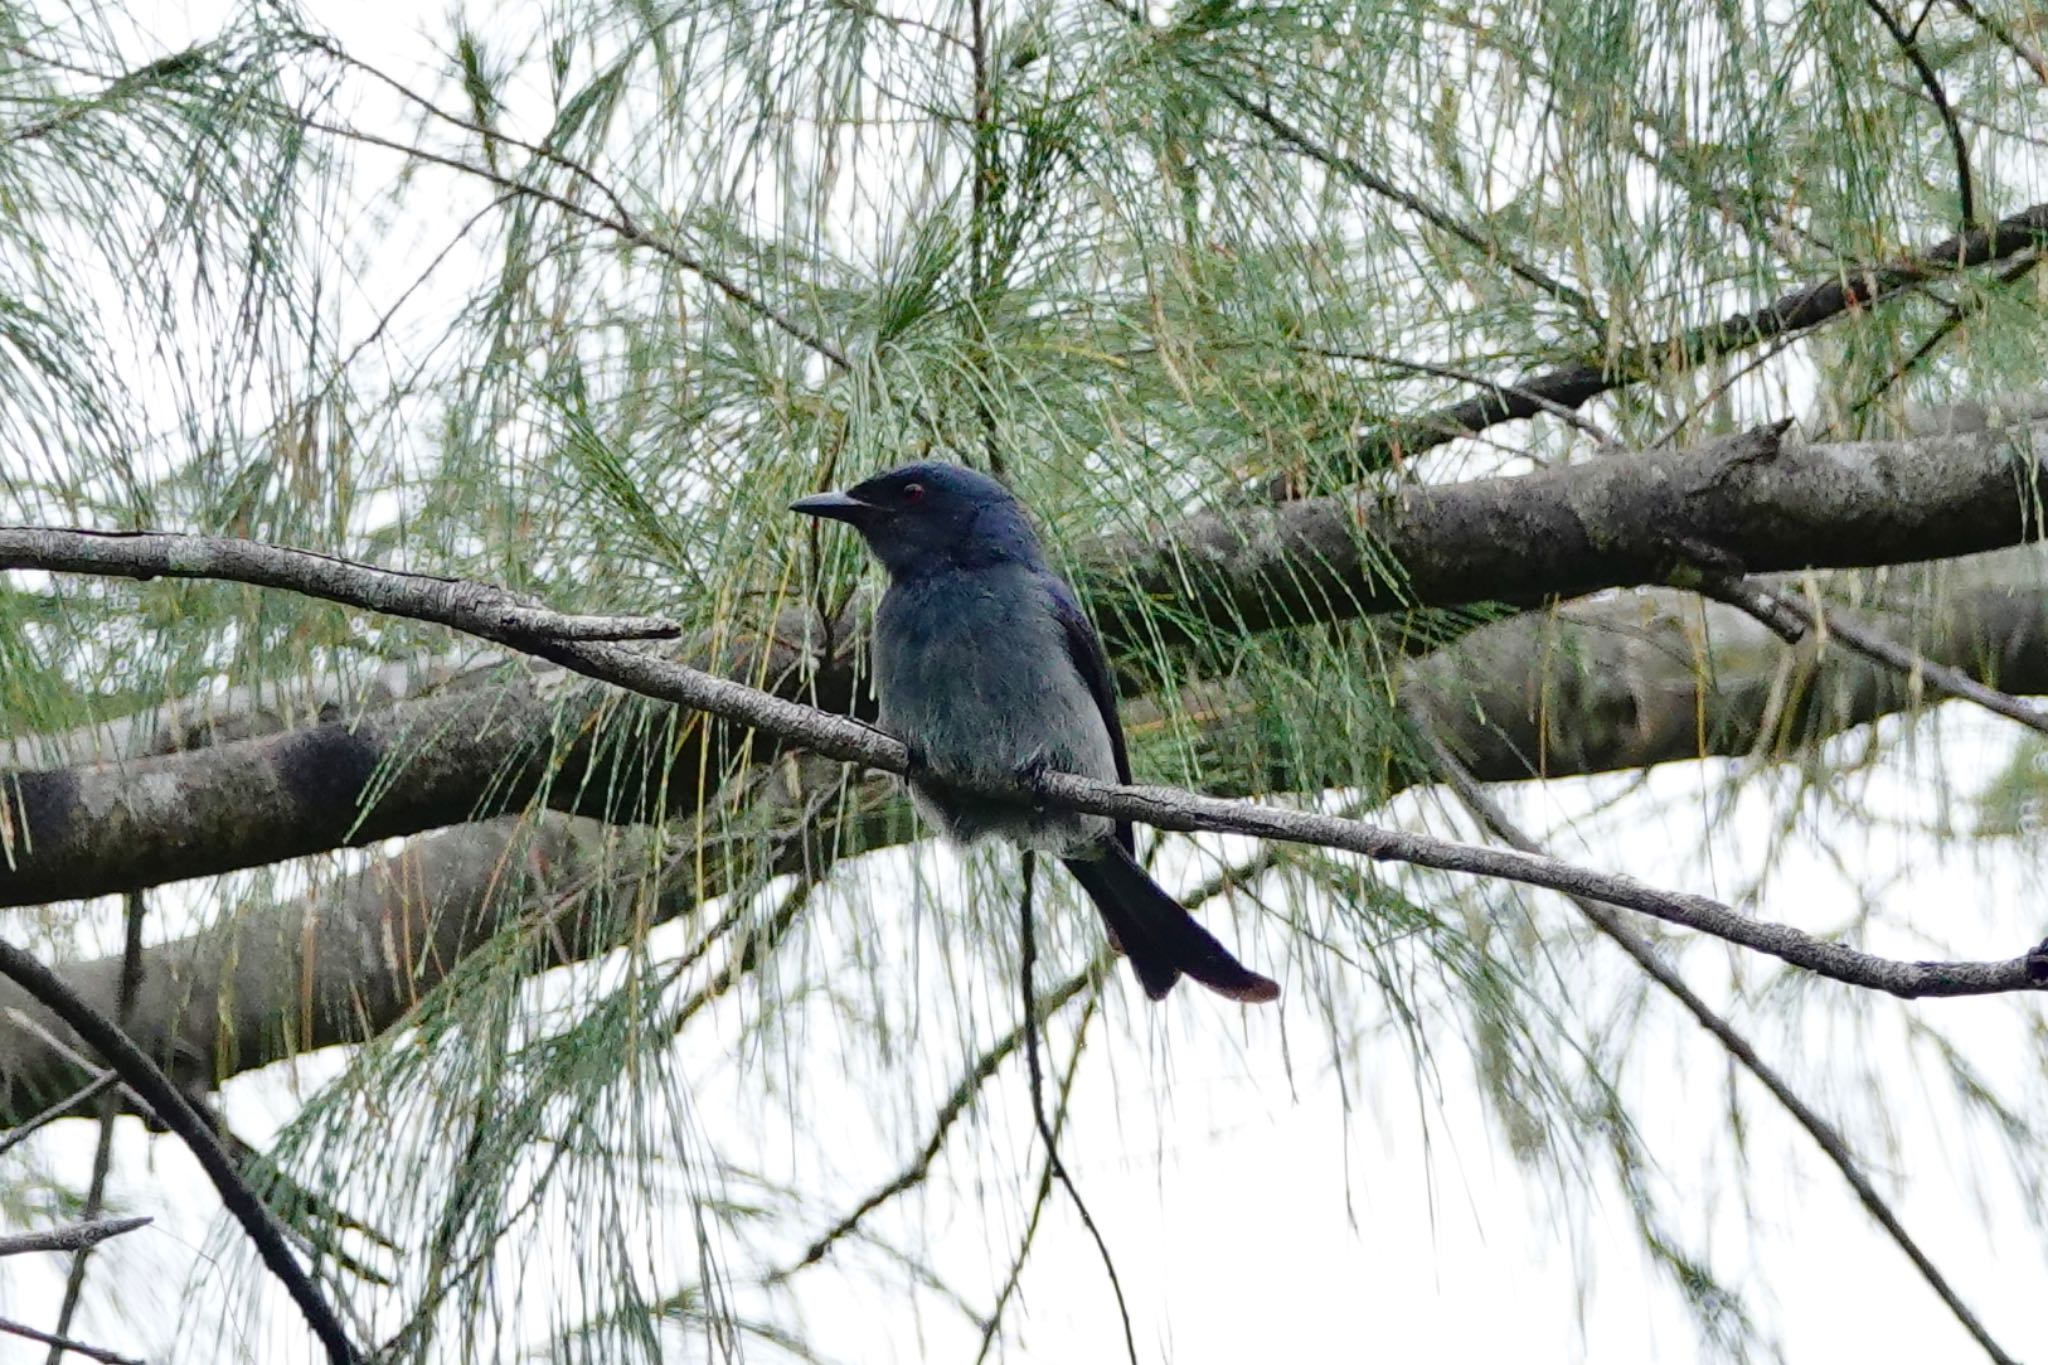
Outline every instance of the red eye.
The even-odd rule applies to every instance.
[[[927,490],[923,484],[916,482],[912,482],[903,486],[901,493],[904,502],[913,504],[921,502],[925,496]]]

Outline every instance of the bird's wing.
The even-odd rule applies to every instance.
[[[1116,697],[1107,657],[1097,632],[1067,585],[1053,574],[1043,575],[1054,613],[1062,628],[1069,657],[1092,694],[1111,742],[1118,782],[1128,785],[1132,782],[1125,739],[1119,719]],[[1129,821],[1117,821],[1116,838],[1126,851],[1134,850],[1133,830]]]

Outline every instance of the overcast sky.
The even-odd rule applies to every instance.
[[[1440,1019],[1426,1068],[1401,1045],[1385,1013],[1362,1006],[1353,1089],[1320,1056],[1328,1029],[1299,990],[1278,1010],[1245,1012],[1189,988],[1152,1013],[1120,972],[1114,1009],[1143,1023],[1093,1037],[1063,1152],[1115,1256],[1143,1359],[1209,1365],[1261,1360],[1693,1361],[1697,1331],[1665,1276],[1648,1265],[1621,1191],[1602,1176],[1590,1201],[1519,1164],[1479,1096],[1468,1040]],[[1967,804],[2011,754],[2012,729],[1948,710],[1917,722],[1887,722],[1883,754],[1843,794],[1881,817],[1866,830],[1832,817],[1778,829],[1784,807],[1758,785],[1722,811],[1728,763],[1672,765],[1650,775],[1556,782],[1503,794],[1561,857],[1720,897],[1739,897],[1782,835],[1760,914],[1821,934],[1850,924],[1859,888],[1879,887],[1886,908],[1970,956],[2003,957],[2044,932],[2040,843],[1937,842],[1914,829],[1968,820]],[[1793,1361],[1972,1360],[1977,1350],[1816,1149],[1688,1018],[1654,998],[1627,1039],[1631,1100],[1685,1245],[1705,1250]],[[1908,1228],[2008,1348],[2038,1352],[2048,1276],[2043,1230],[1988,1132],[1964,1117],[1947,1080],[1914,1064],[1902,1035],[1912,1016],[1936,1018],[2004,1094],[2042,1086],[2039,1001],[1876,1001],[1853,1027],[1838,1010],[1809,1009],[1788,1036],[1775,1010],[1733,1006],[1731,1016],[1845,1131]],[[267,1308],[247,1338],[220,1340],[219,1284],[250,1289],[246,1258],[181,1146],[120,1121],[110,1205],[160,1220],[102,1251],[75,1335],[115,1349],[194,1360],[308,1358],[290,1309],[267,1281],[256,1282]],[[887,1132],[821,1011],[784,1058],[705,1056],[693,1117],[708,1147],[755,1153],[768,1173],[811,1182],[819,1209],[846,1208],[905,1161],[908,1134]],[[1033,1168],[1014,1066],[993,1087],[990,1112],[955,1137],[932,1185],[879,1217],[985,1311],[1028,1207],[1015,1173]],[[827,1360],[971,1361],[977,1334],[939,1295],[905,1296],[900,1272],[850,1247],[779,1298],[738,1298],[743,1317],[796,1315]],[[1004,1359],[1048,1364],[1121,1358],[1115,1306],[1093,1245],[1057,1194],[1013,1312]],[[337,1050],[230,1080],[223,1096],[232,1127],[259,1142],[345,1060]],[[316,6],[360,54],[400,75],[427,61],[444,23],[393,6]],[[925,843],[840,869],[838,885],[907,904],[958,882],[952,855]],[[518,1322],[536,1338],[556,1323],[537,1303],[572,1276],[541,1237],[507,1251]],[[0,1261],[0,1314],[46,1325],[63,1280],[60,1257]],[[759,1099],[762,1066],[805,1075],[805,1116],[834,1140],[826,1157],[797,1150]],[[93,1124],[55,1124],[8,1161],[47,1167],[83,1188],[91,1166]],[[1768,979],[1770,964],[1702,945],[1680,958],[1689,979],[1715,1001]],[[690,1249],[681,1207],[649,1210],[645,1255],[651,1286]],[[1926,954],[1927,940],[1887,924],[1855,929],[1858,946],[1906,957]],[[1506,911],[1554,928],[1576,913],[1555,897],[1502,892]],[[1385,822],[1457,828],[1425,792],[1376,813]],[[178,7],[138,13],[169,50],[198,25]],[[1620,998],[1634,968],[1602,944],[1594,980]],[[614,961],[558,972],[536,995],[567,992]],[[102,946],[117,945],[118,906],[92,908]],[[191,922],[166,895],[152,937]],[[0,1336],[0,1362],[40,1360],[43,1353]],[[1731,1093],[1747,1124],[1740,1154],[1728,1136]],[[1445,878],[1410,880],[1416,895],[1445,899]],[[657,957],[684,941],[670,925],[649,946]],[[1850,988],[1806,981],[1793,989],[1821,996]],[[812,911],[829,925],[840,900],[828,895]],[[1872,1121],[1871,1097],[1881,1096],[1890,1127]]]

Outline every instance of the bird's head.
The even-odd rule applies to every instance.
[[[842,521],[854,527],[895,578],[910,578],[948,568],[970,568],[1005,562],[1041,563],[1041,550],[1021,504],[998,481],[965,467],[937,462],[921,462],[899,467],[864,481],[847,490],[804,498],[791,504],[791,511]]]

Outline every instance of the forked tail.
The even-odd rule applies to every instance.
[[[1275,982],[1243,966],[1135,861],[1119,842],[1106,841],[1101,855],[1090,859],[1070,858],[1064,861],[1099,910],[1115,943],[1127,955],[1149,998],[1163,999],[1183,974],[1224,997],[1248,1004],[1276,1000],[1280,990]]]

